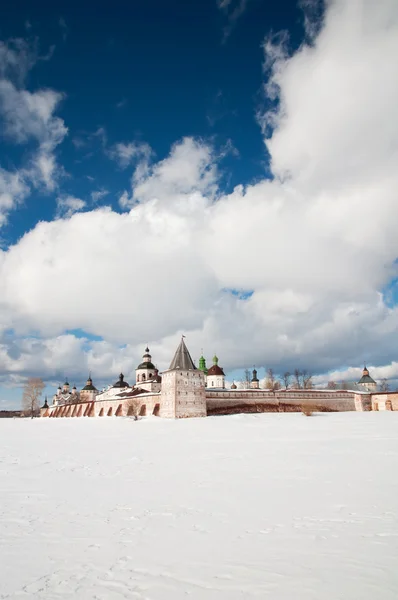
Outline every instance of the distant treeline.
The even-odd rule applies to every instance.
[[[2,410],[0,410],[0,418],[8,418],[21,417],[22,415],[22,411]]]

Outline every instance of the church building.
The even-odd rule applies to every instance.
[[[135,384],[130,384],[121,372],[117,381],[100,391],[96,388],[90,374],[84,387],[79,393],[74,385],[71,391],[68,381],[58,388],[52,399],[52,404],[48,405],[46,401],[41,410],[41,415],[46,417],[115,416],[137,416],[154,415],[166,418],[186,418],[240,412],[298,412],[301,406],[311,404],[316,411],[358,411],[369,410],[373,407],[390,407],[394,411],[395,401],[392,397],[385,401],[377,395],[377,403],[371,400],[377,390],[377,384],[371,377],[366,366],[359,382],[350,390],[293,389],[273,390],[260,388],[260,382],[254,367],[251,380],[238,386],[234,383],[227,389],[224,370],[219,366],[219,358],[214,354],[211,367],[207,368],[203,353],[199,360],[199,369],[195,364],[182,336],[169,367],[160,375],[147,346],[135,371],[136,379]],[[396,402],[398,410],[398,393]]]

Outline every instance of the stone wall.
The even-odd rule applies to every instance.
[[[303,405],[307,405],[318,411],[327,411],[336,412],[345,411],[370,410],[370,395],[346,391],[297,390],[279,391],[274,392],[265,390],[238,390],[212,391],[206,390],[207,410],[208,414],[219,414],[235,412],[282,412],[301,411]]]
[[[379,392],[371,395],[372,409],[376,411],[389,410],[398,410],[398,392]]]
[[[55,418],[70,417],[91,417],[114,416],[129,416],[130,402],[131,398],[109,399],[99,400],[92,402],[84,402],[73,404],[67,404],[59,406],[51,406],[42,416]],[[159,410],[160,394],[146,394],[140,397],[132,397],[137,404],[134,411],[143,416],[154,414],[158,414]]]

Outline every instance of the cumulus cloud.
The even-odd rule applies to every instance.
[[[6,141],[17,144],[25,144],[33,141],[37,148],[31,152],[29,163],[20,170],[20,177],[24,178],[26,184],[45,188],[51,191],[55,189],[59,177],[64,171],[56,164],[55,149],[63,140],[68,132],[63,120],[54,114],[62,99],[63,95],[50,89],[40,89],[34,92],[25,89],[25,80],[28,72],[38,60],[47,60],[51,57],[52,51],[46,56],[39,56],[36,42],[32,44],[20,39],[15,39],[5,43],[0,41],[0,118],[2,122],[2,133]]]
[[[290,56],[282,45],[265,43],[267,78],[264,91],[273,93],[272,111],[260,114],[274,178],[236,189],[226,196],[218,186],[220,156],[207,141],[185,138],[174,145],[166,159],[134,166],[131,189],[125,192],[124,206],[131,210],[120,215],[108,208],[74,214],[68,219],[39,224],[8,251],[0,253],[1,310],[3,327],[14,326],[19,336],[35,330],[48,340],[77,327],[104,338],[113,348],[128,343],[137,353],[142,343],[154,341],[152,351],[161,368],[167,366],[182,331],[195,358],[202,347],[209,356],[216,350],[226,370],[255,364],[273,367],[276,371],[301,367],[320,373],[350,365],[356,368],[365,361],[394,374],[398,309],[385,301],[384,289],[397,274],[398,244],[394,226],[397,221],[398,83],[395,58],[398,54],[398,6],[394,0],[329,1],[317,34]]]
[[[86,202],[78,198],[69,195],[57,197],[57,216],[68,218],[72,216],[75,213],[84,209],[86,205]]]
[[[93,202],[94,203],[98,202],[98,201],[109,194],[109,191],[105,189],[99,189],[101,190],[92,191],[91,194],[91,199]]]
[[[29,193],[29,189],[24,180],[18,172],[10,172],[0,167],[0,226],[6,222],[8,212],[13,209],[17,205],[22,202]]]
[[[152,155],[152,149],[148,144],[144,143],[134,142],[126,143],[120,142],[112,146],[107,152],[109,157],[117,162],[120,168],[124,169],[131,164],[139,160],[148,163],[148,162]]]

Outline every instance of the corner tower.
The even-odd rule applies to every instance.
[[[176,351],[173,359],[168,370],[162,373],[161,399],[160,406],[160,416],[168,418],[178,418],[201,417],[206,416],[205,377],[204,373],[196,368],[193,362],[189,352],[182,337],[181,341]]]
[[[363,371],[362,377],[361,378],[358,382],[358,384],[364,391],[375,392],[377,391],[377,384],[375,380],[370,376],[369,371],[365,364]]]

